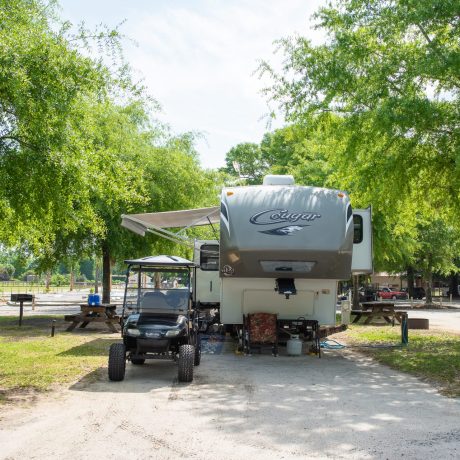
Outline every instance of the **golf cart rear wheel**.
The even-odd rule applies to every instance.
[[[120,343],[115,343],[110,346],[108,368],[108,376],[111,381],[122,381],[125,375],[126,359],[126,348],[124,344]]]
[[[145,359],[143,358],[131,358],[131,363],[135,365],[141,365],[145,363]]]
[[[195,348],[194,357],[194,364],[195,366],[199,366],[200,365],[201,357],[201,341],[199,337],[197,337],[197,340]]]
[[[195,347],[192,345],[186,344],[179,347],[178,373],[178,378],[179,382],[191,382],[193,379],[193,373],[195,354]]]

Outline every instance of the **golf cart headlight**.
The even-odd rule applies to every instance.
[[[127,333],[132,336],[139,336],[141,333],[139,329],[132,329],[128,328]]]
[[[165,336],[168,337],[174,337],[178,335],[179,335],[180,331],[178,330],[170,330],[166,332]]]

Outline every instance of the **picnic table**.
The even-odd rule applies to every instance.
[[[395,321],[401,324],[403,316],[407,314],[404,312],[399,312],[395,311],[395,303],[386,301],[376,301],[372,302],[363,302],[360,304],[363,310],[352,310],[351,314],[355,316],[352,323],[358,323],[362,316],[366,318],[363,324],[370,324],[375,318],[382,318],[389,324],[395,325]]]
[[[119,316],[116,315],[116,305],[112,304],[104,304],[96,305],[80,304],[81,312],[76,315],[66,315],[64,320],[72,322],[65,331],[73,331],[79,324],[79,328],[85,328],[89,323],[96,322],[104,322],[111,332],[118,332],[118,331],[114,324],[119,324]]]

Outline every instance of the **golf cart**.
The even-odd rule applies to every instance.
[[[120,381],[124,379],[126,362],[130,360],[133,365],[142,365],[148,359],[170,359],[178,363],[178,381],[183,382],[192,382],[194,366],[200,365],[201,347],[198,335],[198,312],[192,307],[191,292],[191,279],[195,266],[193,262],[179,257],[164,255],[125,261],[128,265],[122,316],[122,331],[123,343],[115,343],[110,346],[108,369],[109,380]]]

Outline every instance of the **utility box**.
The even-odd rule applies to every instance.
[[[351,304],[349,300],[342,300],[341,303],[341,323],[345,325],[346,325],[350,324],[351,308]]]

